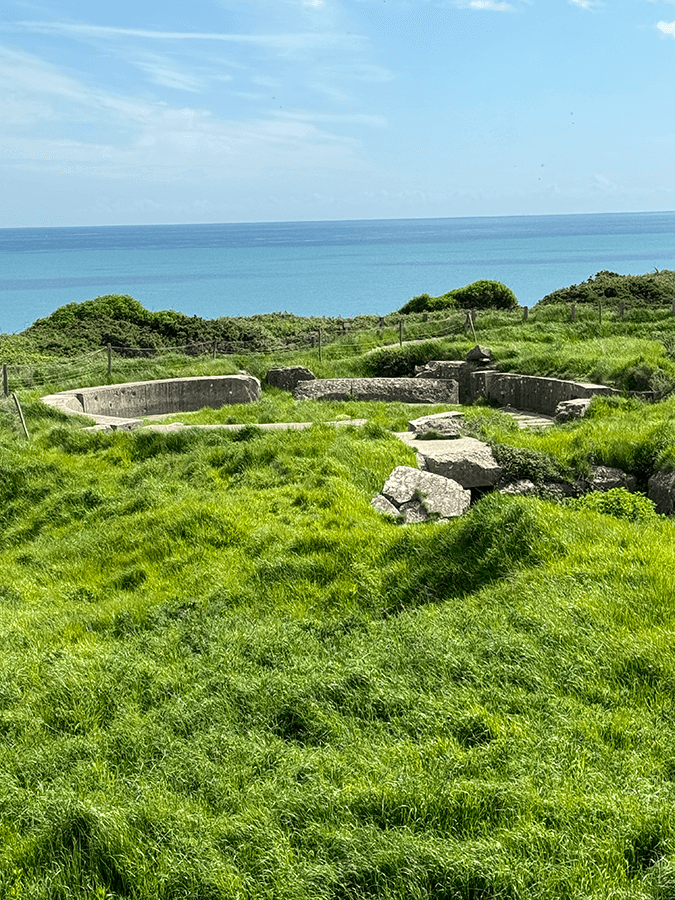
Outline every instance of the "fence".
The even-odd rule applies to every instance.
[[[401,345],[405,342],[455,336],[469,336],[478,341],[479,319],[492,320],[496,317],[525,325],[536,323],[540,313],[530,315],[527,307],[514,310],[456,310],[444,319],[430,318],[426,313],[412,322],[409,317],[396,314],[380,318],[376,327],[360,327],[346,320],[330,328],[319,326],[313,331],[285,341],[279,339],[261,347],[261,340],[212,340],[167,347],[126,347],[110,345],[74,357],[42,358],[32,363],[2,365],[2,393],[6,398],[12,390],[29,389],[51,389],[69,383],[88,382],[95,384],[127,372],[133,376],[133,361],[145,360],[159,363],[170,358],[173,369],[180,369],[180,358],[187,369],[196,358],[239,356],[279,359],[296,353],[306,355],[313,351],[319,361],[347,359],[379,347]],[[593,314],[602,323],[602,308],[590,309],[584,304],[584,319]],[[577,305],[573,303],[568,309],[570,324],[579,321]],[[626,305],[620,303],[617,315],[623,320]]]

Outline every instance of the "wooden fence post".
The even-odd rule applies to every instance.
[[[526,322],[528,319],[529,310],[527,306],[523,306],[523,322]]]
[[[399,322],[399,346],[402,346],[403,338],[403,323],[402,318]]]
[[[674,316],[675,314],[675,300],[673,300],[672,305],[672,312]]]
[[[576,303],[573,303],[571,307],[571,321],[575,323],[576,315]]]
[[[217,348],[217,339],[213,339],[212,355],[212,359],[216,360]]]
[[[112,352],[111,343],[107,343],[107,370],[108,376],[111,376],[112,370]]]
[[[379,317],[378,328],[384,328],[385,326],[385,321],[384,317]]]
[[[322,361],[322,331],[321,327],[319,327],[318,332],[318,343],[319,357],[319,361]]]
[[[8,388],[8,367],[6,363],[4,363],[2,369],[3,391],[4,395],[8,396],[9,393]]]
[[[13,392],[12,395],[16,406],[26,438],[29,439],[29,433],[27,429],[24,417],[20,403],[16,393]]]
[[[422,321],[425,323],[428,321],[428,313],[426,312],[424,312]]]
[[[470,314],[467,310],[466,313],[466,317],[463,328],[465,336],[466,334],[467,336],[471,326],[470,321]]]
[[[624,317],[625,309],[625,302],[621,301],[619,305],[619,314],[622,319]]]

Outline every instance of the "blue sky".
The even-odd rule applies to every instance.
[[[301,220],[675,210],[675,0],[196,0],[130,0],[94,5],[71,0],[5,0],[0,15],[0,226]]]

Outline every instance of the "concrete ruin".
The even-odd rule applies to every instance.
[[[250,375],[203,376],[155,380],[75,389],[42,397],[43,402],[68,414],[86,415],[98,424],[128,430],[142,425],[142,417],[196,411],[205,407],[219,408],[227,404],[255,402],[260,399],[261,387],[259,380]]]

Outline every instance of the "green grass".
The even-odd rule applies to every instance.
[[[409,527],[394,524],[372,511],[369,503],[396,464],[414,465],[414,453],[393,435],[421,410],[404,404],[296,402],[285,392],[266,388],[259,404],[181,415],[185,423],[247,422],[244,432],[198,431],[93,434],[39,401],[37,392],[21,394],[31,439],[26,442],[9,401],[0,407],[0,897],[53,900],[283,900],[540,900],[675,898],[675,533],[673,523],[622,492],[566,505],[533,499],[487,495],[460,520]],[[539,432],[519,431],[510,417],[485,407],[465,410],[470,432],[492,444],[515,476],[575,478],[594,464],[614,465],[636,476],[642,489],[653,471],[675,468],[675,399],[651,405],[631,400],[595,399],[589,418]],[[504,314],[485,315],[486,339],[506,366],[587,377],[604,365],[608,380],[640,365],[669,372],[671,319],[596,322],[582,310],[575,343],[560,309],[551,305],[521,324]],[[260,376],[280,357],[257,355],[231,359],[175,358],[117,360],[114,380],[248,370]],[[322,374],[362,374],[381,364],[413,365],[419,350],[366,355],[358,337],[350,336],[319,360],[299,353],[290,357]],[[439,349],[457,359],[469,348],[458,324]],[[254,426],[273,421],[313,421],[306,432],[267,432]],[[367,418],[368,425],[331,427],[328,419]],[[55,368],[49,389],[75,385]]]
[[[406,529],[375,515],[368,503],[395,465],[412,463],[412,452],[387,431],[408,411],[374,410],[372,425],[282,433],[85,434],[59,415],[27,401],[31,443],[5,431],[0,439],[2,550],[0,554],[0,724],[1,896],[37,898],[452,898],[671,897],[675,869],[673,656],[675,536],[671,522],[656,516],[638,523],[530,499],[486,497],[461,520]],[[536,435],[515,431],[493,410],[470,410],[476,432],[568,460],[576,439],[584,449],[612,430],[646,418],[639,440],[670,415],[670,405],[634,405],[598,407],[589,421]]]

